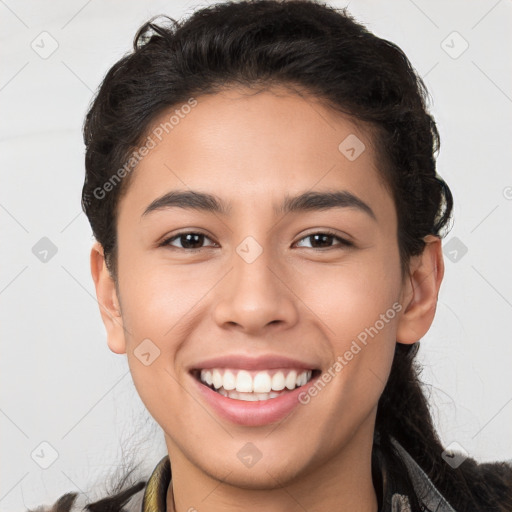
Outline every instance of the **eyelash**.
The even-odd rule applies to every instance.
[[[209,239],[209,237],[203,233],[199,232],[191,231],[183,231],[168,238],[162,241],[159,247],[167,246],[172,249],[181,250],[189,252],[195,252],[200,251],[208,247],[203,247],[194,249],[190,249],[171,246],[170,243],[175,240],[183,236],[190,234],[199,235],[203,235],[204,237]],[[328,230],[324,230],[322,231],[314,232],[307,235],[300,239],[299,242],[305,239],[312,237],[316,235],[324,235],[331,236],[335,239],[340,242],[339,247],[353,247],[354,244],[337,235],[335,232]],[[336,248],[336,245],[331,247],[321,248],[310,248],[316,251],[320,251],[329,250]]]

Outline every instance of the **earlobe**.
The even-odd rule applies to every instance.
[[[114,353],[121,354],[126,353],[126,343],[123,322],[115,282],[106,266],[103,248],[98,242],[95,242],[91,250],[90,258],[91,272],[95,287],[97,300],[99,305],[101,317],[106,329],[108,346]]]
[[[398,322],[396,339],[398,343],[411,344],[420,340],[428,331],[434,319],[439,291],[444,274],[444,263],[440,236],[428,235],[424,238],[426,245],[421,254],[412,258],[410,272],[402,290],[402,296],[403,312]]]

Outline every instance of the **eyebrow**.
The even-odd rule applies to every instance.
[[[338,191],[309,191],[293,197],[286,195],[284,200],[279,207],[274,206],[274,211],[276,215],[296,212],[317,211],[339,208],[353,208],[366,214],[376,221],[376,215],[369,205],[351,192],[344,190]],[[227,217],[231,210],[231,204],[225,202],[216,195],[202,192],[189,190],[190,191],[171,191],[151,202],[142,215],[144,217],[152,212],[175,207],[180,208],[220,214]]]

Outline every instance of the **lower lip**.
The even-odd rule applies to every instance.
[[[292,412],[294,408],[301,404],[298,399],[299,395],[306,390],[316,379],[316,377],[312,379],[305,385],[289,391],[278,397],[270,399],[257,401],[247,401],[232,399],[224,396],[198,381],[195,377],[191,376],[200,392],[207,402],[214,410],[217,414],[231,422],[241,425],[250,426],[261,426],[280,421]]]

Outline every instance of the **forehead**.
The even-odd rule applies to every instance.
[[[347,190],[360,197],[383,215],[389,215],[389,209],[393,204],[376,164],[378,160],[369,131],[362,128],[348,117],[325,107],[314,96],[297,94],[287,89],[274,87],[270,90],[256,91],[243,88],[233,88],[214,94],[200,96],[182,105],[175,105],[157,117],[147,134],[152,147],[136,168],[127,192],[120,205],[120,216],[124,203],[130,205],[130,210],[141,216],[150,202],[168,191],[190,189],[210,192],[229,204],[230,210],[253,206],[262,207],[262,199],[269,200],[268,205],[276,213],[277,198],[310,190]]]

